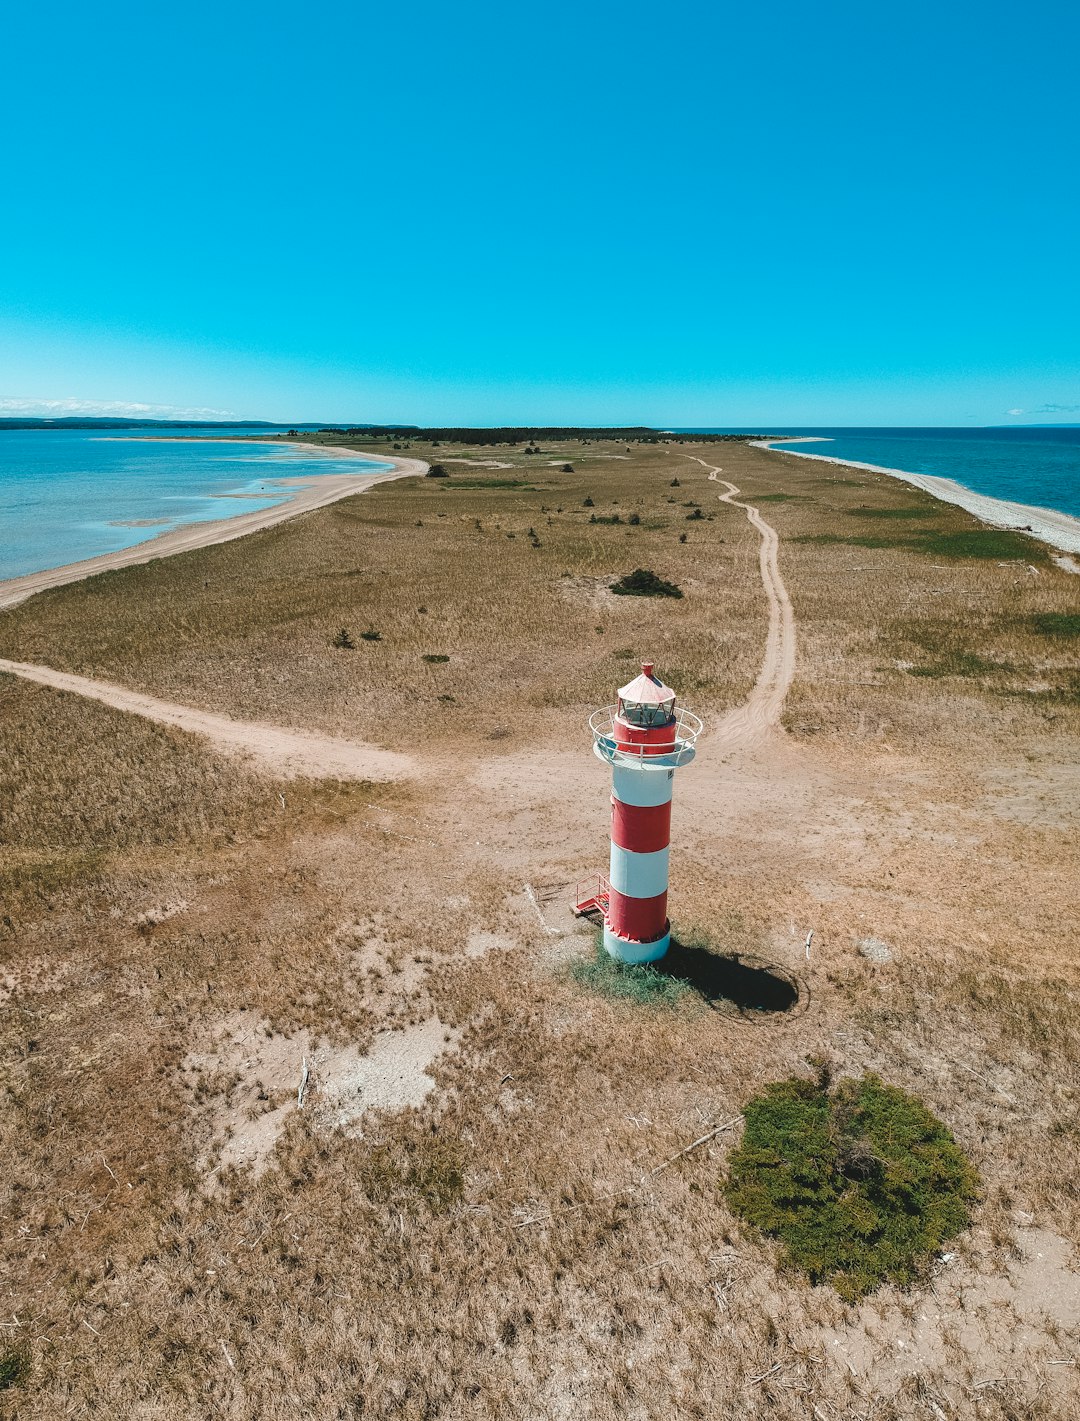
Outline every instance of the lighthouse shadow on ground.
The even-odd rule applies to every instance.
[[[653,965],[657,972],[687,985],[716,1010],[748,1017],[788,1013],[799,1007],[805,996],[798,980],[779,965],[754,956],[740,953],[717,953],[692,942],[682,942],[673,935],[669,951]]]

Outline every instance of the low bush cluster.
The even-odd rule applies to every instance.
[[[814,1080],[795,1078],[772,1084],[747,1104],[743,1140],[732,1158],[725,1190],[730,1206],[746,1221],[782,1242],[786,1263],[805,1271],[814,1283],[830,1282],[845,1299],[851,1302],[887,1281],[904,1287],[919,1278],[936,1250],[966,1227],[978,1185],[977,1175],[945,1126],[917,1099],[871,1075],[841,1081],[831,1092],[826,1069]]]

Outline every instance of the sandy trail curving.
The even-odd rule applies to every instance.
[[[39,592],[108,571],[231,540],[268,527],[349,496],[359,494],[386,480],[425,474],[429,466],[424,460],[371,453],[343,447],[292,443],[287,447],[308,450],[331,457],[354,457],[393,465],[391,471],[301,476],[290,480],[285,464],[279,477],[267,477],[266,482],[287,485],[296,492],[280,505],[231,518],[185,525],[129,548],[0,582],[0,609],[14,606]]]
[[[754,687],[747,701],[724,716],[709,736],[710,741],[726,751],[758,744],[780,720],[785,699],[794,677],[796,654],[796,633],[793,607],[779,571],[779,536],[753,506],[738,500],[739,487],[720,477],[722,470],[695,456],[685,455],[709,470],[709,480],[724,484],[727,492],[719,495],[720,501],[745,509],[750,522],[761,535],[760,572],[769,607],[769,620],[764,659]]]
[[[90,698],[115,708],[207,738],[218,750],[250,757],[261,768],[275,775],[384,781],[400,778],[412,772],[412,762],[407,756],[372,745],[259,722],[245,722],[171,703],[107,682],[95,680],[37,665],[0,659],[0,670],[55,689]]]

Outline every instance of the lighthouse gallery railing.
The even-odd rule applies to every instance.
[[[610,762],[659,769],[678,767],[694,758],[696,740],[703,730],[703,723],[696,715],[682,708],[677,709],[671,728],[672,737],[670,741],[652,741],[635,745],[616,742],[614,722],[618,706],[610,705],[594,712],[589,718],[588,725],[594,741],[594,749],[599,757]]]

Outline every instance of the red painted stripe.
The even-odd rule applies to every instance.
[[[666,754],[673,752],[677,734],[677,724],[674,719],[667,725],[648,727],[635,726],[617,716],[613,723],[614,739],[617,745],[627,747],[644,756]]]
[[[607,919],[608,926],[620,937],[639,942],[652,942],[664,935],[667,925],[667,891],[652,898],[641,899],[629,897],[611,889],[609,893]]]
[[[652,853],[667,847],[670,842],[671,801],[655,806],[635,806],[624,804],[612,795],[611,839],[619,848],[638,853]]]

